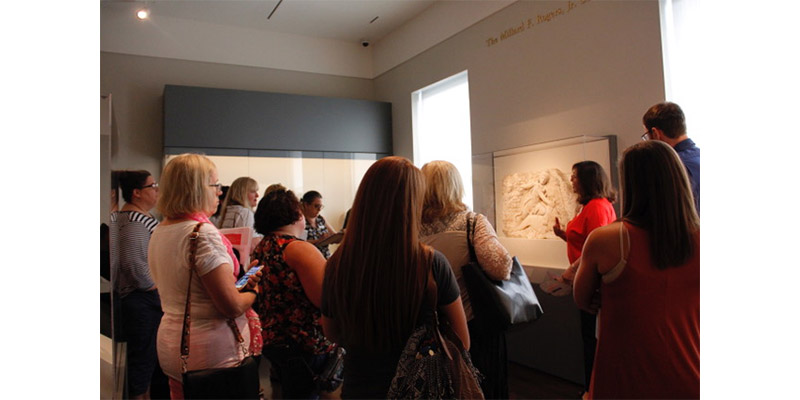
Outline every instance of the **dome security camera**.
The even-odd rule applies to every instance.
[[[366,48],[367,47],[370,45],[370,42],[366,40],[363,40],[361,43],[362,46]]]

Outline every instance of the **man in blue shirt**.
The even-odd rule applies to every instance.
[[[678,154],[686,169],[689,177],[698,215],[700,214],[700,150],[691,139],[687,136],[685,118],[683,111],[677,104],[670,102],[665,102],[654,105],[647,110],[643,117],[643,124],[646,131],[642,136],[643,140],[660,140],[672,146]]]

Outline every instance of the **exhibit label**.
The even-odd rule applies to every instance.
[[[542,14],[537,14],[536,16],[521,20],[519,24],[516,24],[506,29],[496,36],[491,36],[485,40],[487,47],[490,47],[527,31],[531,30],[538,25],[551,22],[560,17],[565,15],[582,5],[591,2],[592,0],[571,0],[566,2],[565,6],[556,8]]]

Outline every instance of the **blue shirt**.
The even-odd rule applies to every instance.
[[[686,139],[674,146],[674,148],[685,167],[689,177],[692,190],[698,215],[700,214],[700,150],[691,139]]]

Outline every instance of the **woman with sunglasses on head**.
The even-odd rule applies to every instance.
[[[306,240],[310,243],[318,247],[326,259],[330,258],[329,244],[321,245],[317,244],[338,232],[326,222],[324,217],[320,214],[324,206],[322,202],[322,196],[319,192],[311,190],[305,193],[301,200],[301,208],[302,212],[305,217],[305,229],[307,236]],[[337,240],[331,243],[338,243]]]
[[[151,174],[146,170],[115,172],[125,204],[117,214],[116,222],[118,231],[116,244],[119,263],[115,264],[114,279],[115,292],[121,303],[121,316],[123,335],[127,341],[128,379],[128,392],[131,398],[149,398],[152,378],[165,385],[166,379],[158,364],[156,348],[156,336],[162,315],[159,293],[150,273],[147,256],[151,234],[159,222],[148,212],[157,205],[158,193],[158,185]]]
[[[592,232],[586,241],[574,285],[574,300],[581,309],[594,313],[600,310],[598,343],[588,398],[664,398],[677,399],[700,398],[700,226],[687,173],[676,152],[667,143],[648,140],[625,149],[619,164],[622,198],[622,219]]]
[[[150,242],[148,256],[153,277],[159,288],[164,312],[158,332],[158,358],[165,373],[169,376],[172,398],[183,398],[181,344],[188,291],[190,298],[189,354],[185,364],[188,371],[216,368],[236,367],[261,344],[251,342],[251,331],[246,313],[256,298],[261,272],[251,276],[245,286],[237,291],[235,284],[239,266],[233,254],[231,245],[207,218],[216,211],[220,189],[216,167],[208,157],[196,154],[182,154],[170,160],[162,173],[158,209],[165,218],[154,231]],[[190,245],[192,240],[197,244],[193,252]],[[190,252],[195,256],[192,264]]]

